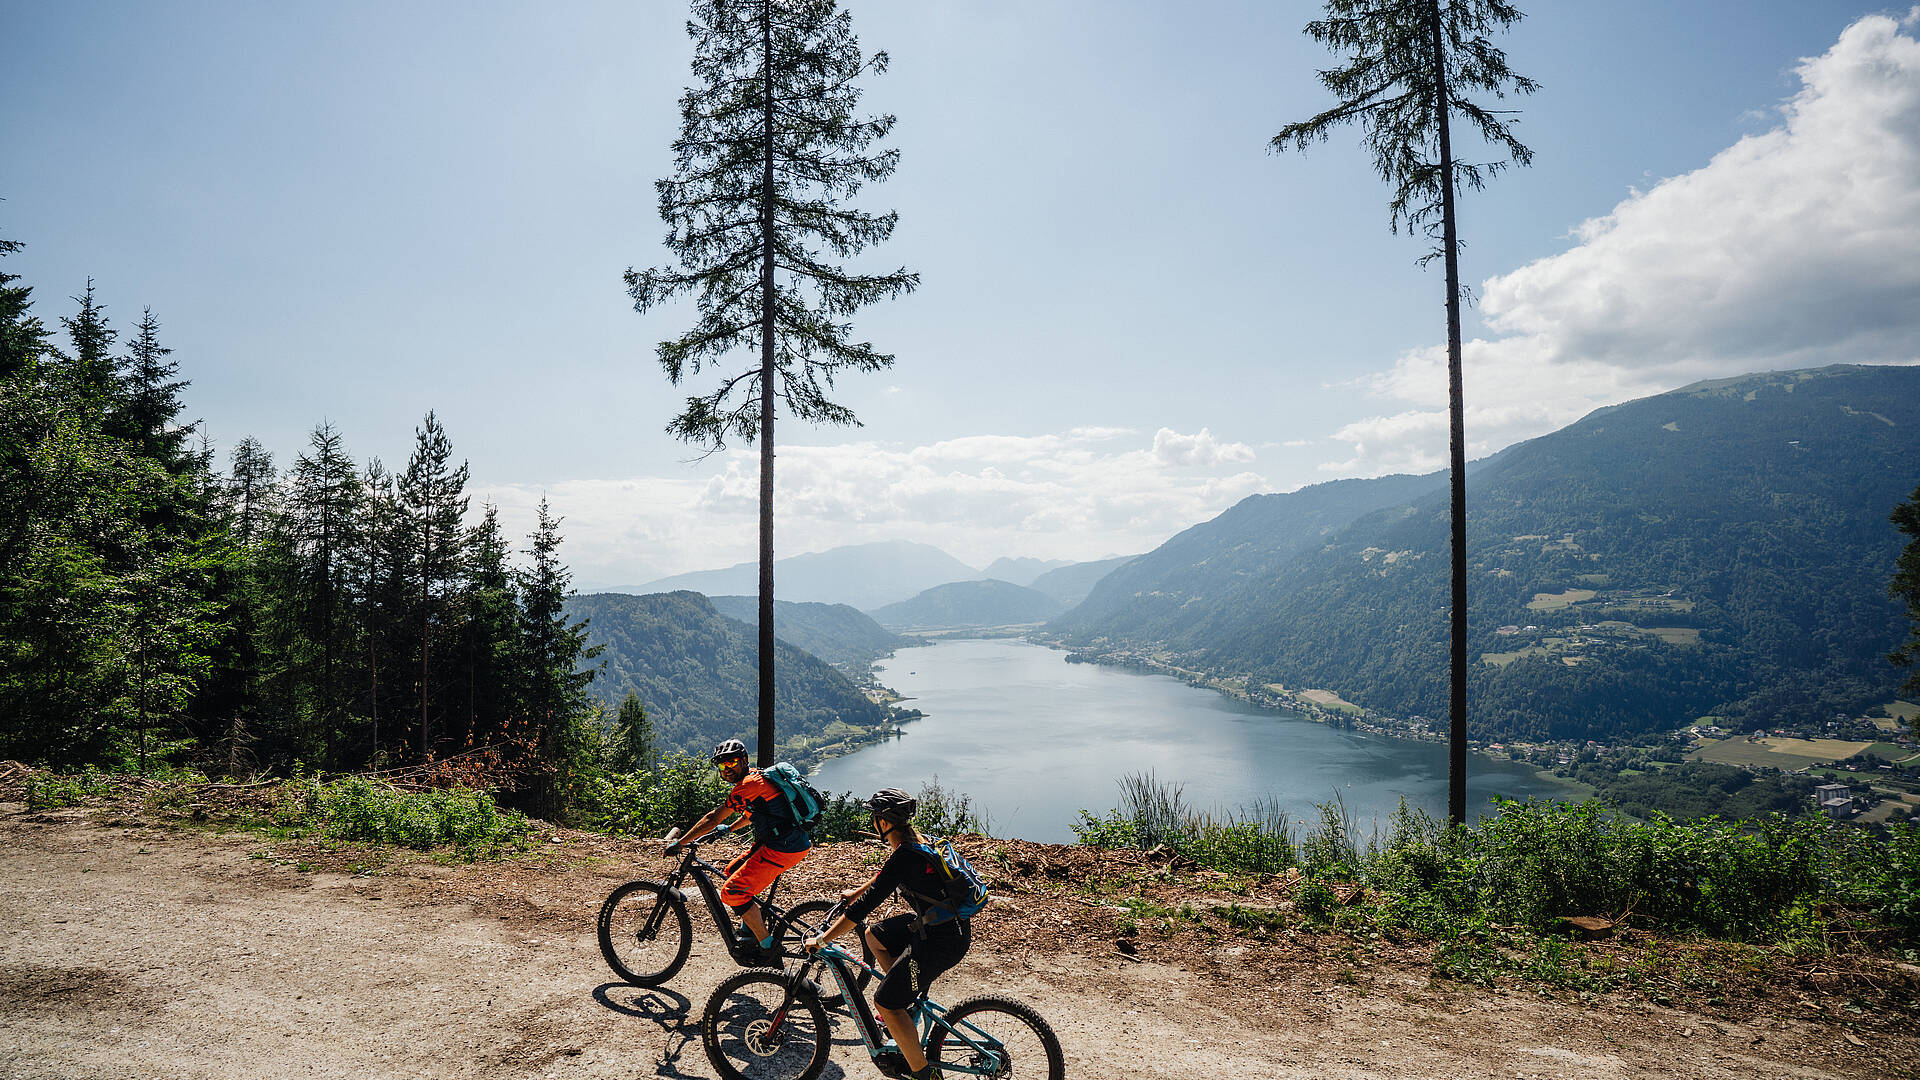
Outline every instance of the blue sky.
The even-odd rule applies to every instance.
[[[151,305],[192,386],[188,405],[223,451],[252,434],[289,464],[316,422],[333,421],[356,456],[403,463],[421,415],[435,408],[473,470],[472,492],[522,528],[543,493],[566,518],[567,554],[585,588],[751,559],[755,468],[750,452],[700,460],[661,432],[682,396],[659,374],[652,347],[688,321],[684,312],[633,313],[620,273],[665,261],[652,184],[667,172],[689,52],[683,4],[0,3],[0,233],[28,245],[9,260],[51,321],[91,277],[120,327]],[[931,542],[978,566],[1001,554],[1083,559],[1142,550],[1246,496],[1345,476],[1437,468],[1445,452],[1436,347],[1445,339],[1439,267],[1415,268],[1422,244],[1386,230],[1386,193],[1352,134],[1300,154],[1269,155],[1268,137],[1329,104],[1313,73],[1332,59],[1300,32],[1316,6],[1244,2],[866,2],[849,3],[864,47],[891,53],[893,69],[868,83],[867,106],[897,114],[901,169],[860,203],[900,211],[900,228],[870,263],[919,270],[921,290],[856,316],[859,333],[899,358],[893,371],[840,383],[864,428],[779,428],[782,555],[889,537]],[[1501,44],[1543,91],[1515,103],[1537,160],[1463,202],[1464,274],[1484,299],[1469,315],[1469,440],[1476,456],[1565,424],[1591,408],[1707,377],[1824,363],[1920,361],[1920,16],[1852,2],[1540,4]]]

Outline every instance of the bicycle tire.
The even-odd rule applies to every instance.
[[[784,959],[804,959],[804,950],[800,944],[810,934],[824,929],[828,922],[823,916],[835,906],[830,900],[813,900],[796,905],[785,912],[781,921],[778,944]],[[865,970],[855,969],[855,992],[864,992],[873,979]],[[859,934],[861,958],[869,964],[873,962],[872,952],[863,934]],[[821,977],[823,987],[829,977],[823,972]]]
[[[826,1010],[818,997],[802,986],[793,989],[792,1003],[782,1020],[773,1042],[765,1040],[772,1018],[786,999],[792,979],[778,968],[757,968],[739,972],[719,984],[707,1002],[701,1018],[702,1044],[708,1059],[724,1080],[816,1080],[828,1061],[832,1035]]]
[[[630,985],[657,986],[672,978],[683,966],[691,953],[692,937],[691,920],[683,897],[659,882],[637,880],[620,885],[605,899],[597,920],[598,941],[604,958],[614,973]],[[660,913],[654,934],[649,941],[639,937],[660,904],[668,909]]]
[[[994,1061],[964,1039],[980,1040],[973,1031],[961,1028],[961,1035],[954,1035],[944,1026],[936,1024],[926,1044],[927,1059],[942,1068],[947,1077],[980,1076],[996,1080],[1064,1080],[1064,1059],[1059,1040],[1045,1019],[1026,1003],[994,995],[983,995],[962,1000],[945,1013],[946,1024],[958,1029],[963,1021],[989,1036],[999,1048],[988,1048],[988,1053],[1001,1055]]]

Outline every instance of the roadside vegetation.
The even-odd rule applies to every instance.
[[[1188,808],[1180,787],[1135,774],[1121,781],[1122,805],[1099,817],[1084,812],[1075,833],[1089,848],[1157,851],[1200,876],[1226,879],[1229,891],[1255,892],[1276,874],[1291,885],[1283,905],[1187,905],[1162,912],[1153,901],[1121,899],[1123,928],[1228,930],[1260,935],[1303,930],[1331,931],[1360,942],[1428,943],[1433,974],[1484,985],[1513,982],[1584,993],[1640,988],[1660,999],[1687,988],[1711,1005],[1728,978],[1747,977],[1793,958],[1874,957],[1910,965],[1920,958],[1920,829],[1906,823],[1872,831],[1815,817],[1681,821],[1653,811],[1646,819],[1631,818],[1604,802],[1502,803],[1500,814],[1454,829],[1404,804],[1385,826],[1363,831],[1339,802],[1321,804],[1317,821],[1294,823],[1270,804],[1226,819]],[[1110,883],[1103,891],[1122,897],[1128,890]]]

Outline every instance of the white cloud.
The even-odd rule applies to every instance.
[[[1159,429],[1154,438],[1153,449],[1154,457],[1164,465],[1210,467],[1222,464],[1251,462],[1256,454],[1250,446],[1240,443],[1218,443],[1207,428],[1203,427],[1196,435],[1183,435],[1168,428]]]
[[[880,539],[911,539],[935,545],[978,567],[1001,555],[1088,559],[1153,548],[1177,531],[1216,515],[1249,494],[1272,489],[1266,478],[1242,467],[1255,456],[1245,444],[1218,441],[1207,429],[1191,437],[1163,428],[1143,447],[1136,432],[1110,427],[1035,436],[975,436],[908,448],[863,442],[823,446],[790,445],[780,449],[776,464],[776,546],[781,556]],[[533,508],[544,493],[557,514],[565,515],[563,556],[584,585],[638,584],[664,575],[749,561],[757,552],[758,456],[743,448],[706,462],[703,476],[677,480],[580,481],[541,489],[510,487],[475,493],[501,505],[503,524],[517,535],[531,527]]]
[[[1888,16],[1865,17],[1848,27],[1829,51],[1798,65],[1802,88],[1779,109],[1775,129],[1741,139],[1698,170],[1659,182],[1573,230],[1577,246],[1485,282],[1480,293],[1488,327],[1499,336],[1468,341],[1463,348],[1469,456],[1478,456],[1564,425],[1594,408],[1713,377],[1837,363],[1920,363],[1920,43],[1909,33],[1920,21],[1920,6],[1901,23]],[[1338,474],[1373,474],[1445,463],[1445,348],[1412,350],[1370,382],[1370,390],[1416,409],[1350,424],[1335,437],[1354,448],[1350,459],[1321,466]]]

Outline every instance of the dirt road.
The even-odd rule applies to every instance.
[[[713,1077],[696,1033],[699,1009],[731,964],[706,925],[689,966],[665,990],[643,990],[610,982],[592,936],[598,900],[632,868],[592,858],[464,869],[420,862],[366,877],[285,866],[263,838],[96,824],[90,811],[31,813],[0,803],[0,1076],[22,1080],[170,1077],[510,1078]],[[1888,1077],[1911,1071],[1913,1045],[1856,1046],[1836,1028],[1796,1018],[1742,1025],[1628,1003],[1567,1007],[1524,993],[1487,993],[1432,981],[1416,970],[1375,971],[1368,987],[1285,994],[1160,964],[1074,953],[1036,959],[984,943],[938,987],[944,1000],[992,988],[1036,1003],[1063,1039],[1070,1077],[1262,1078],[1347,1077],[1547,1078],[1688,1077]],[[827,1079],[878,1077],[843,1018]]]

